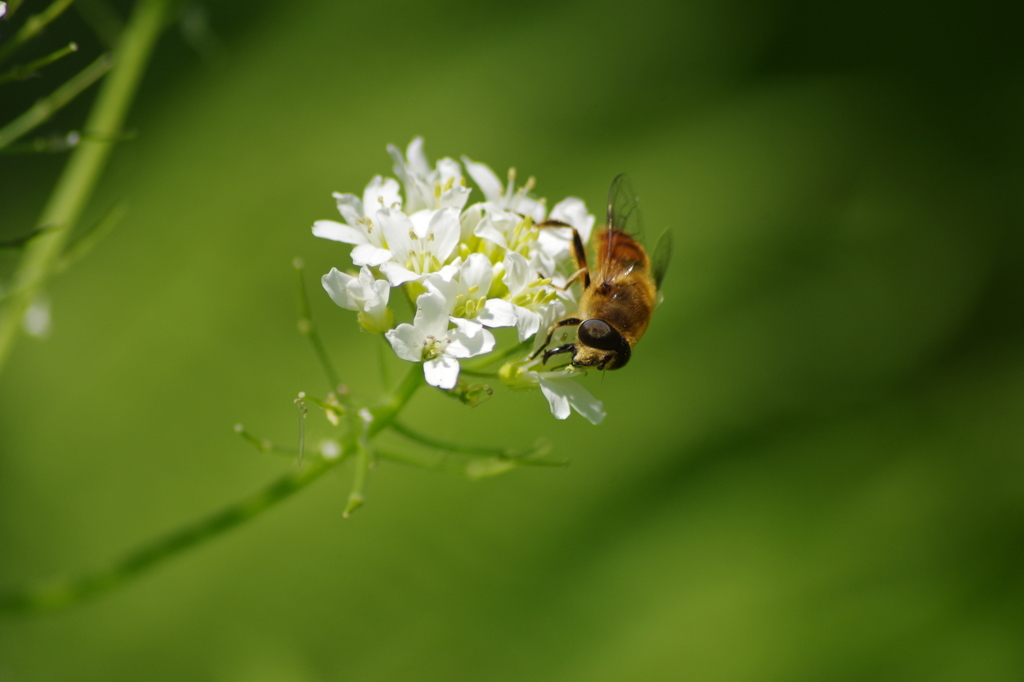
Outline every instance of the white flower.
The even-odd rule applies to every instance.
[[[576,382],[574,377],[584,372],[570,365],[553,371],[544,370],[542,355],[532,360],[528,359],[505,364],[499,372],[502,381],[511,388],[520,390],[539,387],[547,400],[553,416],[563,420],[569,416],[571,407],[593,424],[601,423],[606,415],[603,404],[581,385]],[[559,319],[564,315],[565,309],[561,302],[555,302],[546,308],[541,318],[541,332],[537,336],[534,343],[534,351],[538,350],[546,337],[546,331],[555,320]]]
[[[506,210],[530,217],[536,222],[544,221],[546,213],[546,207],[543,201],[538,200],[527,194],[534,187],[534,178],[529,178],[526,184],[517,190],[515,186],[516,173],[514,168],[509,170],[507,187],[503,188],[501,182],[495,173],[485,164],[474,162],[464,155],[462,159],[468,173],[485,196],[484,208],[490,210]]]
[[[456,384],[459,372],[459,360],[490,352],[495,346],[494,336],[477,323],[457,318],[451,320],[457,327],[449,330],[448,305],[443,296],[435,291],[420,295],[417,299],[417,311],[412,325],[404,323],[385,334],[399,358],[412,362],[423,362],[425,378],[428,384],[444,389],[452,389]]]
[[[470,191],[464,184],[458,162],[447,157],[438,161],[435,169],[431,170],[423,150],[423,138],[417,137],[409,145],[404,158],[399,149],[393,145],[388,145],[387,150],[395,161],[394,170],[405,187],[407,198],[407,212],[412,213],[425,209],[435,210],[440,208],[453,207],[461,211],[467,201]]]
[[[397,181],[390,178],[384,179],[380,176],[375,176],[367,186],[362,200],[352,194],[343,194],[335,193],[338,209],[346,223],[326,220],[316,221],[312,231],[315,236],[355,245],[351,255],[354,264],[358,266],[364,265],[375,266],[389,260],[391,256],[384,243],[384,235],[375,220],[378,211],[382,209],[400,208],[402,204]]]
[[[442,295],[448,304],[449,315],[454,318],[474,319],[487,327],[507,327],[515,325],[517,320],[515,309],[510,301],[498,298],[487,298],[492,282],[494,269],[488,257],[480,253],[473,253],[462,264],[457,261],[443,268],[442,272],[425,280],[424,284],[429,291],[436,291]]]
[[[351,260],[360,270],[357,276],[333,269],[321,279],[324,288],[337,305],[358,312],[359,323],[371,332],[383,332],[397,355],[405,361],[421,363],[428,384],[447,390],[459,386],[460,360],[492,352],[497,342],[488,327],[516,327],[520,343],[534,337],[534,351],[538,349],[552,323],[564,316],[567,307],[576,307],[568,279],[575,271],[572,229],[538,227],[548,214],[545,200],[533,197],[534,178],[517,188],[515,169],[510,169],[505,183],[487,166],[462,156],[465,168],[452,158],[442,158],[432,166],[424,153],[422,138],[415,138],[404,152],[388,146],[398,180],[375,176],[361,195],[334,194],[342,221],[316,221],[313,235],[352,245]],[[545,365],[542,355],[507,363],[498,373],[504,383],[514,389],[540,389],[555,417],[565,419],[574,410],[595,424],[604,420],[604,405],[575,380],[586,371],[572,366],[561,354]],[[586,244],[596,223],[581,199],[570,197],[556,204],[548,217],[573,227]],[[407,296],[416,297],[413,322],[395,325],[388,305],[391,287],[404,286]],[[470,176],[483,193],[483,201],[466,207],[469,192],[463,172]],[[572,329],[558,332],[550,347],[568,343]]]
[[[529,253],[532,245],[536,242],[539,229],[534,227],[531,219],[525,218],[514,212],[496,209],[485,210],[483,217],[473,230],[474,235],[491,242],[500,248],[525,254]]]
[[[375,333],[383,332],[389,329],[393,321],[392,313],[387,307],[390,291],[390,284],[384,280],[376,280],[367,266],[363,266],[357,278],[334,269],[322,277],[322,285],[334,302],[342,308],[359,312],[359,322],[369,331]]]
[[[514,308],[520,343],[537,334],[541,324],[542,314],[556,299],[557,293],[549,286],[552,280],[535,277],[531,266],[521,254],[511,252],[506,254],[503,264],[504,272],[503,281],[508,289],[510,302]],[[564,312],[564,306],[559,309]]]
[[[458,243],[460,233],[459,208],[449,207],[444,209],[419,211],[409,216],[398,210],[385,209],[378,212],[377,216],[385,235],[393,260],[380,264],[380,270],[395,287],[407,282],[421,280],[428,274],[439,271],[450,256]]]

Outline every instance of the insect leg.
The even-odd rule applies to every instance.
[[[579,233],[573,227],[573,251],[577,266],[582,272],[582,288],[585,292],[590,286],[591,282],[586,256],[586,252]]]
[[[562,291],[568,291],[571,286],[576,279],[587,273],[587,269],[580,269],[573,273],[567,280],[565,286],[560,286],[552,283],[548,285],[553,288]],[[583,283],[581,280],[581,287]]]
[[[548,346],[555,331],[559,328],[567,326],[572,326],[581,324],[581,320],[577,318],[565,318],[556,322],[549,328],[545,342],[528,358],[531,360],[537,357],[543,349]]]
[[[575,344],[569,343],[544,352],[543,357],[542,364],[546,364],[547,360],[551,357],[555,355],[571,352],[575,349]]]
[[[567,282],[570,283],[579,276],[584,291],[590,287],[590,277],[585,248],[581,238],[577,230],[569,224],[562,221],[552,219],[548,219],[535,225],[540,228],[568,228],[572,230],[572,248],[573,254],[578,270]]]

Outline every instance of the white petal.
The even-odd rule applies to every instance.
[[[585,245],[588,241],[596,218],[588,212],[583,201],[575,197],[569,197],[555,205],[548,217],[565,222],[575,227]]]
[[[426,209],[435,209],[437,202],[435,198],[432,185],[418,175],[412,175],[406,188],[409,200],[406,210],[413,212]]]
[[[488,299],[483,309],[477,316],[476,319],[483,324],[491,328],[502,327],[509,327],[517,324],[517,320],[516,307],[511,304],[511,302],[503,299]],[[520,330],[520,341],[524,340],[522,333]]]
[[[406,262],[411,244],[410,234],[413,229],[413,224],[409,216],[398,210],[384,209],[377,212],[376,217],[388,245],[389,250],[394,254],[396,262]]]
[[[386,304],[389,299],[391,287],[389,282],[385,280],[374,280],[372,286],[376,297],[382,300]]]
[[[503,280],[512,296],[516,295],[522,291],[532,279],[529,265],[525,257],[517,253],[511,252],[506,254],[505,258],[503,262],[505,273]]]
[[[438,339],[446,338],[448,326],[448,305],[443,296],[435,290],[420,295],[416,302],[417,309],[413,324],[424,336],[432,336]]]
[[[332,267],[330,272],[323,276],[321,280],[323,287],[335,303],[341,307],[346,309],[355,311],[360,310],[358,302],[350,293],[348,286],[355,278]]]
[[[401,208],[401,198],[399,192],[399,185],[397,181],[391,178],[384,179],[378,175],[373,178],[364,191],[363,205],[367,215],[372,215],[381,208],[390,208],[396,205]]]
[[[409,143],[406,152],[406,157],[408,160],[408,165],[412,172],[424,177],[430,175],[430,167],[424,151],[424,141],[422,137],[418,136]]]
[[[493,334],[476,324],[479,330],[472,334],[467,334],[465,329],[471,329],[474,323],[458,318],[452,318],[452,322],[456,324],[457,328],[448,332],[448,337],[450,341],[445,353],[457,358],[467,358],[488,353],[495,347],[495,340]]]
[[[408,186],[410,181],[410,177],[404,157],[401,151],[393,145],[388,144],[387,150],[394,162],[393,169],[395,173],[408,190]]]
[[[536,222],[540,222],[545,219],[546,211],[546,205],[542,202],[534,199],[528,196],[525,196],[518,200],[515,210],[519,213],[530,216]]]
[[[385,262],[379,266],[380,272],[385,275],[392,286],[399,286],[408,282],[420,279],[422,276],[401,266],[394,262]]]
[[[536,244],[538,249],[547,259],[556,263],[562,262],[570,258],[571,250],[571,231],[564,228],[541,229]]]
[[[437,272],[431,275],[439,278],[446,282],[450,282],[458,276],[461,271],[462,259],[457,257],[452,263],[444,266]]]
[[[358,266],[368,266],[373,267],[378,266],[392,259],[392,253],[385,249],[379,248],[370,244],[361,244],[352,249],[351,256],[353,263]]]
[[[524,307],[515,306],[516,319],[519,341],[522,342],[537,333],[540,328],[541,315]]]
[[[407,199],[404,209],[410,213],[432,206],[433,202],[433,190],[410,164],[407,164],[400,150],[392,145],[388,145],[387,150],[395,162],[393,169],[405,187]],[[422,138],[417,138],[409,145],[409,151],[415,154],[417,142],[422,146]],[[424,174],[430,172],[428,167]]]
[[[461,178],[461,168],[458,162],[451,158],[445,157],[437,161],[437,168],[438,180],[442,185],[447,184],[448,180],[453,180],[453,183],[457,184]]]
[[[559,301],[555,301],[540,311],[540,320],[538,329],[544,332],[535,336],[533,347],[533,352],[536,352],[544,341],[547,333],[555,321],[561,319],[565,314],[565,306]]]
[[[421,362],[423,355],[423,343],[426,337],[412,325],[404,323],[394,329],[387,331],[385,337],[391,344],[397,356],[402,359],[413,362]]]
[[[391,287],[386,280],[376,280],[368,266],[363,266],[357,279],[350,281],[347,287],[355,299],[362,301],[364,310],[371,306],[386,305],[389,299]]]
[[[557,263],[565,261],[559,261],[547,254],[540,248],[535,247],[530,249],[529,263],[531,270],[539,274],[539,276],[546,278],[553,278],[557,273]],[[541,232],[542,237],[547,230]]]
[[[442,263],[447,260],[458,243],[460,234],[459,209],[452,207],[438,210],[431,219],[429,233],[433,234],[433,244],[430,250]]]
[[[457,282],[445,279],[437,274],[434,274],[424,279],[423,284],[429,292],[437,293],[443,297],[447,304],[447,310],[449,315],[453,312],[461,285]]]
[[[413,234],[416,239],[423,239],[428,235],[432,219],[436,216],[437,210],[432,209],[430,210],[419,210],[409,215]]]
[[[467,243],[473,235],[475,229],[483,217],[483,205],[478,203],[471,206],[463,212],[460,218],[460,240]]]
[[[576,411],[593,424],[598,424],[602,422],[605,416],[604,404],[597,399],[579,383],[571,379],[560,379],[556,381],[550,381],[542,378],[540,382],[543,391],[546,385],[550,388],[556,385],[559,393],[566,398],[568,402]]]
[[[500,223],[497,223],[489,211],[473,230],[473,234],[480,238],[485,239],[503,248],[507,248],[507,243],[504,231],[499,228]]]
[[[493,271],[490,259],[482,253],[475,253],[468,256],[461,269],[460,280],[465,290],[470,290],[476,287],[475,296],[485,295],[490,289]]]
[[[484,331],[482,324],[476,321],[463,318],[456,318],[452,317],[450,321],[456,325],[456,331],[469,337],[475,337]],[[449,335],[456,332],[451,332]]]
[[[312,231],[313,235],[319,237],[349,244],[359,245],[368,243],[367,235],[362,231],[352,227],[335,221],[323,220],[315,221]]]
[[[470,194],[469,188],[459,185],[455,185],[441,195],[439,202],[439,208],[445,208],[450,207],[455,208],[461,211],[465,205]]]
[[[490,168],[484,164],[472,162],[468,157],[464,156],[462,158],[468,173],[481,190],[487,201],[493,201],[499,198],[502,194],[502,183]]]
[[[334,193],[338,209],[347,224],[354,225],[365,216],[363,203],[359,198],[352,194],[346,194]]]
[[[567,419],[570,413],[569,400],[559,390],[559,383],[540,379],[540,387],[544,396],[548,400],[551,413],[558,419],[562,420]]]
[[[444,389],[451,389],[456,385],[459,373],[459,363],[455,358],[445,355],[426,361],[423,366],[425,378],[428,384]]]

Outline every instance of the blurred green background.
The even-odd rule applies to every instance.
[[[472,409],[424,390],[407,411],[410,425],[470,441],[524,446],[543,436],[572,464],[477,481],[384,463],[370,476],[367,506],[344,521],[347,467],[254,522],[103,597],[61,614],[0,620],[0,680],[758,680],[1018,680],[1024,677],[1024,269],[1021,264],[1024,92],[1019,10],[912,3],[714,2],[333,3],[236,1],[191,6],[161,40],[128,121],[137,138],[119,145],[85,220],[95,220],[117,200],[130,201],[128,218],[87,258],[52,282],[53,329],[49,340],[22,339],[0,378],[0,586],[10,586],[96,567],[151,537],[247,495],[291,466],[244,444],[231,429],[236,422],[283,443],[295,442],[295,393],[326,391],[314,357],[295,330],[292,257],[306,259],[316,320],[349,384],[362,395],[378,395],[377,343],[314,285],[319,274],[347,262],[346,247],[311,237],[313,220],[336,217],[331,191],[359,192],[374,173],[392,174],[384,146],[424,135],[430,158],[461,155],[537,177],[541,197],[582,196],[596,213],[613,175],[628,170],[643,200],[648,229],[674,228],[676,248],[662,305],[628,369],[586,380],[609,411],[604,425],[554,421],[540,395],[497,390],[491,401]],[[0,156],[0,238],[21,234],[34,224],[65,156]],[[2,123],[79,68],[99,48],[80,17],[70,10],[34,48],[40,54],[72,38],[83,44],[81,61],[56,65],[45,78],[0,89]],[[85,97],[42,132],[80,127],[90,98]],[[313,440],[329,432],[311,421]]]

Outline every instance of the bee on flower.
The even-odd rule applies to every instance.
[[[601,346],[602,340],[590,337],[610,326],[606,322],[565,317],[566,310],[580,308],[570,286],[579,281],[583,301],[591,307],[601,294],[591,287],[584,250],[596,222],[581,199],[570,197],[556,204],[549,214],[545,200],[533,197],[534,178],[517,188],[515,170],[510,170],[506,184],[486,165],[462,156],[462,163],[446,157],[431,165],[424,152],[422,138],[413,139],[405,153],[389,145],[397,179],[374,176],[360,197],[353,194],[334,194],[342,221],[319,220],[313,226],[313,235],[351,245],[352,273],[334,269],[322,278],[323,287],[337,305],[357,312],[360,324],[369,332],[382,333],[400,359],[422,364],[426,383],[448,391],[458,386],[462,361],[492,354],[497,344],[492,328],[515,328],[524,357],[505,364],[498,375],[509,388],[520,390],[541,389],[555,417],[565,420],[573,409],[595,424],[604,419],[604,406],[575,379],[585,372],[577,358],[592,357],[584,339]],[[581,348],[565,366],[547,365],[550,356],[576,348],[572,344],[545,351],[557,329],[579,324]],[[395,325],[389,302],[392,288],[398,287],[415,306],[414,320]],[[482,193],[484,200],[467,206],[470,195],[462,167]],[[534,352],[525,353],[531,338]],[[615,232],[610,222],[604,234]]]

